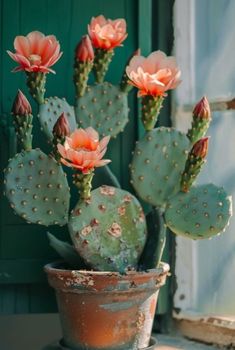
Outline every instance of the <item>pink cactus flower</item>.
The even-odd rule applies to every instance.
[[[88,32],[91,39],[92,43],[95,48],[100,48],[106,50],[110,50],[118,46],[122,46],[122,42],[126,39],[127,35],[126,30],[126,21],[123,19],[115,19],[117,20],[106,19],[102,14],[100,16],[93,18],[88,26]]]
[[[71,135],[66,137],[64,144],[65,145],[59,144],[57,146],[59,152],[62,157],[61,162],[67,166],[78,169],[83,173],[86,174],[96,167],[101,167],[110,162],[110,160],[102,159],[107,149],[107,145],[110,139],[110,136],[106,136],[99,142],[99,134],[91,127],[84,129],[78,128]]]
[[[193,115],[201,119],[211,119],[211,115],[210,106],[208,101],[205,95],[196,105],[193,111]]]
[[[191,151],[191,155],[192,154],[197,157],[203,158],[204,159],[207,155],[208,151],[209,137],[205,137],[196,142],[193,147]]]
[[[62,138],[69,135],[70,133],[70,126],[67,118],[65,112],[63,112],[57,120],[53,128],[53,135],[54,135],[59,138]]]
[[[20,91],[22,90],[18,90],[18,92],[14,101],[12,108],[12,114],[16,116],[18,115],[21,116],[25,116],[33,113],[32,112],[31,106],[28,100],[25,95]]]
[[[75,51],[75,56],[77,60],[82,62],[93,61],[94,59],[94,51],[92,46],[91,41],[88,35],[84,36],[83,36],[81,40],[78,44]]]
[[[176,88],[180,83],[180,78],[181,72],[178,67],[176,61],[174,57],[167,57],[166,54],[161,51],[155,51],[146,58],[142,56],[134,56],[127,67],[126,72],[130,80],[130,83],[139,89],[138,96],[151,95],[156,97],[159,96],[166,96],[166,91]]]
[[[16,52],[14,53],[7,51],[10,57],[20,65],[13,70],[14,71],[41,72],[46,73],[50,72],[55,73],[50,67],[52,66],[58,61],[62,54],[60,51],[60,45],[55,36],[51,35],[46,36],[42,33],[38,31],[34,31],[25,36],[17,36],[14,41],[14,47]]]

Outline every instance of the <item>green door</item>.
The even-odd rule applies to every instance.
[[[35,0],[0,0],[1,29],[0,52],[1,58],[0,123],[0,165],[1,169],[0,246],[0,314],[19,313],[52,312],[56,310],[56,306],[53,291],[48,287],[43,269],[44,264],[57,258],[53,250],[49,247],[46,235],[46,228],[27,224],[22,220],[14,215],[6,199],[3,195],[3,169],[7,163],[7,159],[15,153],[15,139],[11,121],[10,109],[18,88],[25,92],[34,107],[34,115],[36,115],[36,107],[26,90],[24,73],[11,73],[14,64],[6,53],[7,49],[13,50],[13,41],[16,35],[25,35],[32,30],[39,30],[46,34],[55,34],[60,42],[63,53],[62,57],[55,67],[57,74],[48,76],[47,91],[47,96],[54,96],[65,97],[73,105],[74,89],[72,80],[74,48],[81,36],[87,32],[87,26],[91,17],[101,14],[110,18],[125,18],[128,26],[128,37],[123,48],[117,48],[107,79],[115,83],[119,82],[127,57],[140,46],[143,54],[148,54],[152,48],[152,36],[154,40],[153,48],[160,42],[162,50],[167,48],[168,37],[156,31],[157,26],[152,26],[152,8],[157,18],[163,14],[160,10],[164,12],[165,19],[170,18],[167,7],[171,6],[171,1],[168,2],[168,6],[162,6],[163,1],[139,0],[43,0],[39,2]],[[131,108],[130,121],[127,125],[123,134],[111,142],[109,149],[109,155],[112,159],[111,168],[118,177],[124,189],[131,189],[129,183],[128,166],[135,140],[142,131],[137,118],[138,108],[136,101],[136,93],[132,92],[129,98],[129,103]],[[50,231],[62,239],[67,239],[68,235],[65,228],[50,227]],[[42,148],[45,141],[40,134],[37,124],[34,124],[34,130],[38,130],[36,144]],[[162,300],[160,311],[164,313],[166,304]]]

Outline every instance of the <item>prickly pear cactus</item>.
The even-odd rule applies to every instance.
[[[65,99],[61,99],[57,97],[50,97],[44,100],[46,101],[43,104],[39,105],[39,112],[38,116],[40,121],[41,126],[44,132],[49,139],[53,139],[53,128],[57,120],[61,115],[64,111],[70,126],[70,131],[72,132],[76,127],[76,121],[75,117],[74,108],[67,103]]]
[[[165,214],[165,221],[167,225],[174,233],[194,239],[208,238],[217,234],[224,230],[227,225],[232,214],[232,206],[231,197],[229,197],[222,187],[218,187],[213,184],[206,184],[204,185],[192,187],[189,193],[180,192],[169,201]]]
[[[88,86],[84,95],[77,99],[75,109],[77,122],[80,127],[85,128],[91,126],[98,131],[101,136],[105,136],[109,135],[114,137],[123,130],[128,120],[128,107],[127,94],[121,91],[119,87],[106,82],[98,84],[92,86]]]
[[[101,270],[125,272],[129,267],[137,268],[138,260],[143,250],[146,238],[146,224],[143,211],[139,203],[135,197],[129,193],[123,190],[108,186],[101,186],[91,192],[91,197],[89,201],[79,203],[72,212],[69,224],[70,234],[75,247],[83,258],[89,265],[97,270]]]
[[[46,155],[38,149],[28,151],[24,151],[16,155],[9,161],[8,166],[5,170],[5,175],[6,195],[11,205],[15,212],[30,223],[35,223],[47,226],[55,224],[64,225],[68,222],[68,215],[70,194],[66,176],[61,167],[52,157]]]
[[[164,207],[169,198],[180,191],[180,181],[182,172],[183,172],[190,147],[190,143],[186,135],[172,128],[161,127],[147,132],[143,139],[138,142],[136,146],[132,163],[130,167],[131,171],[132,183],[139,196],[147,202],[158,207]]]

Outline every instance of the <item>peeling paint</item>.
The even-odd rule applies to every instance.
[[[114,312],[122,310],[126,310],[133,307],[133,306],[138,304],[134,299],[133,301],[129,301],[117,302],[109,304],[104,304],[100,305],[101,308],[106,310]]]

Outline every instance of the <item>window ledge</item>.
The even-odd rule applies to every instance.
[[[183,335],[191,339],[221,346],[225,346],[233,348],[235,347],[235,317],[229,316],[204,315],[200,314],[190,313],[182,313],[174,313],[174,317],[177,331],[178,331]]]
[[[201,344],[200,343],[188,340],[182,337],[176,337],[165,335],[161,335],[157,334],[158,343],[157,350],[208,350],[212,350],[219,349],[218,347]]]

